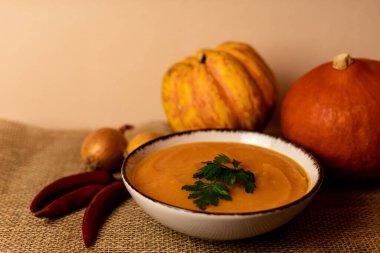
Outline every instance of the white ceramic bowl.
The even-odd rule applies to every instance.
[[[127,189],[133,198],[144,211],[162,224],[176,231],[192,236],[205,239],[218,240],[231,240],[251,237],[262,234],[277,228],[290,220],[303,210],[317,192],[321,185],[323,176],[322,170],[315,159],[308,153],[302,149],[284,140],[259,133],[246,131],[228,130],[217,130],[209,129],[207,130],[189,131],[165,136],[154,140],[145,144],[133,152],[126,158],[122,167],[122,177]],[[236,142],[256,145],[276,151],[285,155],[291,158],[300,164],[308,174],[310,182],[308,191],[303,197],[289,204],[268,210],[248,213],[236,214],[215,214],[189,210],[169,205],[153,199],[139,192],[131,183],[127,177],[126,171],[133,168],[145,157],[156,151],[170,147],[179,144],[190,143],[193,142]]]

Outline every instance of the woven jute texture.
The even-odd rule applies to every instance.
[[[83,171],[79,158],[80,144],[88,131],[61,131],[44,129],[7,121],[0,119],[0,252],[150,252],[380,252],[380,185],[362,186],[336,186],[329,184],[324,184],[321,190],[313,201],[298,217],[275,231],[253,238],[235,241],[209,241],[193,238],[173,231],[161,225],[143,212],[131,198],[125,201],[108,216],[101,227],[95,244],[89,248],[85,248],[82,240],[81,227],[84,208],[62,218],[52,220],[35,218],[29,210],[29,205],[33,197],[42,187],[58,178]]]

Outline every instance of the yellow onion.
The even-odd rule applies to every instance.
[[[85,165],[87,170],[101,170],[114,171],[120,169],[124,158],[124,150],[126,149],[127,143],[123,133],[125,130],[131,128],[131,126],[124,126],[120,129],[108,128],[102,128],[95,131],[89,134],[85,139],[82,144],[81,149],[81,160]]]

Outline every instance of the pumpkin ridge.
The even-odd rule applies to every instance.
[[[229,99],[232,97],[218,80],[220,74],[218,72],[214,71],[214,68],[210,67],[210,59],[209,54],[206,53],[206,59],[205,64],[207,72],[210,74],[217,85],[214,87],[216,87],[221,98],[223,98],[226,104],[231,111],[231,116],[230,120],[232,120],[233,124],[237,129],[242,128],[241,124],[237,117],[238,113],[238,112],[232,102],[232,99]],[[211,61],[213,60],[212,58]]]
[[[175,127],[177,124],[175,121],[176,117],[175,116],[177,110],[174,104],[178,103],[178,96],[174,95],[177,93],[172,90],[176,90],[177,86],[176,82],[171,81],[173,73],[174,75],[177,67],[177,63],[169,69],[166,73],[163,78],[162,89],[161,95],[163,103],[164,110],[166,114],[170,124]],[[174,108],[171,110],[172,106]]]
[[[226,90],[222,88],[220,83],[217,80],[210,69],[209,68],[206,63],[207,59],[206,55],[206,60],[204,65],[206,73],[209,74],[210,78],[212,78],[214,84],[216,84],[215,87],[217,91],[217,96],[218,94],[221,99],[220,100],[224,102],[226,106],[230,111],[229,116],[229,120],[232,121],[231,124],[220,126],[222,128],[226,127],[229,128],[233,126],[238,126],[236,127],[241,128],[240,122],[239,121],[236,115],[237,115],[235,110],[234,112],[234,108],[231,104],[231,101],[226,93]]]
[[[258,111],[257,102],[251,100],[253,89],[252,91],[253,84],[247,84],[247,82],[252,82],[248,75],[239,63],[225,52],[215,50],[207,53],[207,59],[206,64],[209,70],[210,71],[226,97],[230,107],[237,119],[237,128],[243,129],[252,128],[259,120],[259,116],[251,112]],[[238,87],[245,87],[244,91],[251,94],[242,93],[240,92],[244,89]],[[239,76],[237,80],[231,79],[235,76]],[[234,72],[242,72],[238,75]]]
[[[180,62],[174,65],[168,72],[166,80],[170,85],[166,85],[165,87],[169,87],[173,89],[169,94],[167,99],[164,108],[167,114],[172,116],[168,117],[169,121],[172,125],[174,130],[179,131],[182,129],[185,129],[185,123],[184,119],[179,116],[184,113],[188,113],[188,109],[192,107],[189,105],[189,101],[186,101],[186,96],[180,96],[179,94],[183,93],[183,90],[187,83],[182,80],[185,78],[191,78],[190,72],[193,67],[190,63],[185,61],[186,62]],[[168,91],[163,88],[163,94]]]
[[[195,91],[195,78],[194,73],[199,64],[193,56],[190,61],[188,59],[188,62],[191,67],[190,73],[191,71],[190,77],[188,81],[188,83],[184,83],[183,86],[187,88],[191,92],[187,92],[183,91],[184,94],[188,94],[190,96],[189,101],[187,105],[184,109],[184,112],[186,112],[186,117],[180,117],[183,127],[182,131],[183,130],[187,129],[190,125],[194,126],[195,129],[200,129],[204,127],[204,121],[202,118],[202,113],[198,112],[200,111],[196,109],[198,105],[197,102],[197,94]]]
[[[218,46],[218,49],[224,51],[228,53],[239,61],[243,65],[254,80],[258,79],[257,83],[263,95],[264,99],[266,105],[271,108],[275,107],[277,99],[276,81],[275,77],[273,73],[263,59],[252,47],[245,43],[229,42],[231,43],[224,43]]]
[[[265,127],[271,118],[276,106],[277,100],[277,96],[276,81],[274,75],[260,55],[251,47],[244,43],[238,43],[230,42],[228,43],[224,43],[218,46],[218,50],[224,51],[237,60],[245,69],[249,75],[251,79],[255,82],[255,86],[262,97],[261,110],[263,110],[266,117],[263,117],[260,124],[261,128]]]
[[[193,87],[195,106],[196,110],[201,111],[200,115],[204,128],[231,128],[236,124],[237,120],[235,114],[232,112],[224,93],[220,90],[219,85],[207,67],[206,63],[207,59],[206,52],[210,50],[198,50],[196,59],[198,59],[195,65],[193,74],[194,80]]]

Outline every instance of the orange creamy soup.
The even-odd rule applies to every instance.
[[[215,156],[222,153],[233,159],[241,162],[241,168],[254,172],[256,183],[256,188],[253,193],[246,193],[243,186],[235,184],[229,187],[232,201],[220,200],[217,206],[208,205],[206,212],[232,213],[260,211],[281,206],[298,199],[308,191],[308,178],[301,166],[291,159],[274,151],[256,146],[247,144],[223,142],[200,142],[178,145],[156,152],[143,159],[134,169],[128,171],[127,175],[131,183],[142,193],[152,198],[168,204],[188,209],[199,210],[192,199],[188,199],[189,192],[181,189],[182,185],[192,185],[196,181],[192,176],[203,166],[202,162],[213,160]]]

